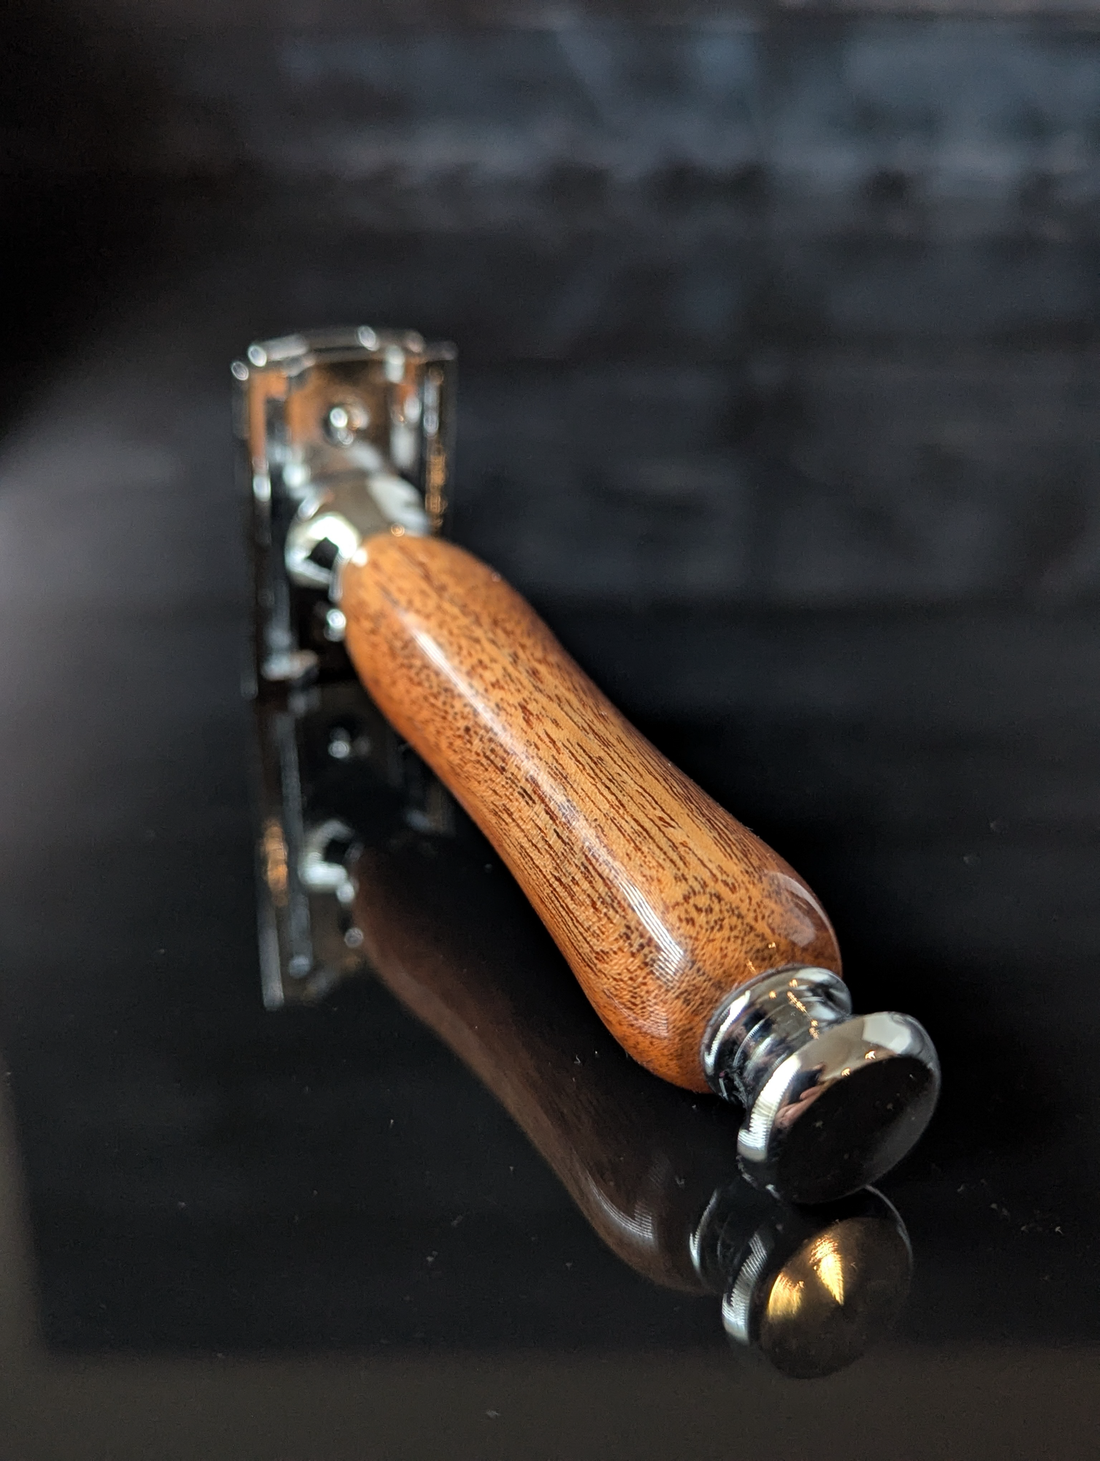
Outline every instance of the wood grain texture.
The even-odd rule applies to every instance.
[[[358,673],[385,715],[447,785],[500,854],[545,923],[603,1021],[627,1051],[650,1070],[691,1090],[706,1090],[699,1047],[707,1022],[723,997],[756,974],[796,962],[841,970],[836,941],[821,905],[789,866],[674,767],[622,716],[567,654],[526,602],[481,561],[442,539],[381,535],[369,539],[343,574],[341,605],[347,617],[347,646]]]

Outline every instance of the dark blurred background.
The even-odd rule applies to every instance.
[[[887,1186],[911,1227],[920,1278],[900,1334],[912,1344],[1096,1342],[1095,1096],[1100,534],[1097,347],[1100,298],[1100,10],[1047,5],[963,12],[950,5],[421,4],[15,0],[0,17],[5,277],[0,584],[5,630],[2,1024],[46,1342],[56,1350],[244,1352],[330,1348],[714,1347],[716,1312],[653,1290],[607,1255],[492,1100],[369,979],[312,1013],[262,1013],[254,947],[244,708],[237,693],[246,585],[228,415],[228,362],[252,337],[363,320],[455,339],[462,365],[454,533],[531,597],[577,656],[665,751],[799,867],[833,912],[861,1008],[898,1005],[925,1020],[945,1058],[943,1110],[924,1144]]]

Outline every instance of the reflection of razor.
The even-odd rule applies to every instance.
[[[696,1098],[652,1077],[624,1055],[599,1022],[502,867],[466,823],[458,836],[439,841],[400,829],[396,818],[389,827],[376,821],[355,865],[355,913],[372,966],[394,995],[440,1036],[498,1097],[556,1173],[595,1231],[620,1258],[657,1285],[696,1294],[721,1293],[723,1326],[736,1342],[758,1348],[785,1373],[802,1377],[827,1374],[855,1360],[888,1329],[907,1293],[911,1260],[905,1229],[891,1204],[871,1189],[824,1207],[796,1209],[752,1188],[735,1172],[736,1121],[728,1107]]]
[[[347,865],[357,805],[379,794],[374,772],[425,829],[445,827],[448,800],[405,743],[434,770],[490,840],[545,923],[602,1020],[627,1052],[652,1071],[691,1091],[715,1090],[745,1106],[737,1150],[756,1181],[802,1201],[819,1201],[851,1193],[889,1169],[914,1143],[930,1117],[939,1085],[936,1056],[920,1024],[893,1012],[853,1018],[834,935],[820,904],[792,869],[664,759],[612,706],[500,576],[441,537],[449,476],[453,349],[425,345],[419,336],[363,329],[255,344],[233,370],[241,385],[253,509],[257,614],[255,670],[261,744],[263,953],[268,1000],[317,996],[362,956]]]

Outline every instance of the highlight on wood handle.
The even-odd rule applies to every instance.
[[[731,994],[762,973],[796,964],[840,972],[840,956],[830,924],[817,899],[790,867],[659,753],[617,710],[575,663],[520,595],[475,557],[442,539],[383,534],[367,539],[343,572],[341,591],[348,650],[362,681],[387,717],[438,775],[493,844],[543,920],[605,1024],[628,1052],[655,1073],[695,1092],[709,1089],[700,1054],[708,1024]]]

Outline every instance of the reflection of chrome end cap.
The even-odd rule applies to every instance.
[[[712,1023],[703,1050],[709,1081],[720,1094],[739,1100],[746,1109],[737,1147],[742,1168],[751,1181],[792,1202],[821,1203],[845,1196],[879,1179],[907,1154],[929,1123],[939,1091],[939,1064],[932,1044],[922,1025],[907,1015],[890,1012],[851,1017],[848,991],[836,975],[826,970],[793,968],[762,977],[736,993]]]
[[[792,1378],[816,1378],[831,1374],[854,1362],[889,1331],[907,1297],[911,1275],[911,1252],[905,1228],[895,1209],[878,1192],[866,1191],[826,1212],[793,1214],[756,1232],[731,1277],[722,1308],[724,1328],[733,1340],[754,1347],[775,1367]]]

